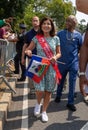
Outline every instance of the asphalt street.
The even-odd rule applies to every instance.
[[[11,105],[8,112],[7,120],[4,126],[4,130],[88,130],[88,104],[86,104],[83,100],[83,98],[81,94],[80,95],[79,87],[79,83],[77,79],[76,89],[77,95],[77,96],[75,100],[75,104],[77,109],[77,111],[73,112],[70,111],[66,108],[67,100],[68,86],[63,92],[62,99],[60,103],[55,103],[54,101],[56,94],[56,92],[53,93],[51,101],[49,106],[47,112],[49,119],[50,120],[46,123],[43,123],[41,120],[41,113],[38,118],[34,117],[33,112],[34,107],[36,103],[36,98],[34,92],[30,93],[30,89],[31,87],[30,83],[27,82],[23,83],[17,83],[16,88],[16,92],[17,92],[13,97],[11,103]]]

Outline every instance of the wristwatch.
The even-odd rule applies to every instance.
[[[85,72],[79,72],[78,74],[79,78],[81,76],[85,76]]]

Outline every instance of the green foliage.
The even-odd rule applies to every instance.
[[[83,34],[85,32],[87,25],[84,23],[86,23],[85,19],[82,19],[78,25],[78,27],[79,31]]]
[[[5,18],[10,16],[14,16],[16,19],[14,23],[13,24],[14,30],[17,30],[19,23],[23,22],[27,24],[28,28],[29,29],[30,29],[32,25],[31,26],[32,17],[36,15],[39,16],[40,19],[45,16],[49,16],[50,17],[54,20],[55,24],[56,25],[58,29],[62,29],[64,26],[65,19],[68,15],[73,14],[75,14],[75,9],[72,5],[72,3],[67,0],[66,2],[63,0],[35,0],[37,1],[33,0],[24,0],[26,1],[22,0],[1,0],[0,3],[0,18]]]
[[[18,29],[15,28],[18,28],[17,22],[18,24],[22,21],[26,21],[24,19],[24,15],[25,7],[26,7],[29,2],[30,4],[30,1],[28,0],[23,1],[25,0],[1,0],[0,3],[0,8],[1,6],[0,11],[0,19],[11,17],[11,16],[15,18],[14,22],[12,23],[12,27],[14,31]]]
[[[5,18],[11,16],[17,17],[15,16],[19,15],[21,18],[24,11],[25,7],[27,4],[27,2],[30,0],[24,0],[26,1],[22,0],[1,0],[0,3],[0,8],[1,6],[0,11],[0,18]]]
[[[74,9],[71,2],[63,2],[63,0],[52,0],[52,2],[50,2],[47,6],[46,13],[52,18],[53,18],[56,24],[56,25],[59,29],[63,28],[65,20],[66,17],[71,14],[74,14]]]

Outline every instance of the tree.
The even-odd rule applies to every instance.
[[[21,17],[22,17],[25,7],[29,2],[29,0],[24,0],[26,1],[22,0],[1,0],[0,3],[0,18],[5,18],[11,16],[12,16],[16,17],[17,15]]]
[[[0,19],[11,17],[15,17],[15,19],[13,23],[12,24],[12,28],[14,31],[19,29],[16,28],[18,28],[18,24],[22,21],[23,22],[25,22],[24,17],[24,15],[25,9],[27,5],[28,4],[32,1],[30,0],[31,1],[27,0],[23,1],[25,0],[1,0],[0,3]]]
[[[66,17],[71,14],[75,14],[76,12],[75,13],[75,8],[73,7],[71,2],[67,1],[69,2],[63,2],[63,0],[47,0],[47,3],[46,0],[41,0],[43,1],[39,0],[32,0],[28,6],[27,6],[25,10],[25,14],[24,19],[26,20],[27,24],[30,24],[31,26],[30,19],[31,19],[33,15],[37,15],[41,18],[40,19],[44,16],[48,16],[52,18],[54,21],[56,25],[59,29],[63,28],[65,20]]]
[[[17,28],[18,25],[21,21],[26,23],[28,25],[28,29],[31,28],[31,20],[34,15],[36,15],[40,17],[40,19],[45,16],[47,16],[51,17],[54,21],[58,29],[59,29],[63,28],[65,20],[66,17],[71,14],[75,14],[75,9],[72,5],[72,3],[67,0],[68,1],[60,0],[47,0],[47,3],[46,0],[24,0],[26,1],[22,0],[1,0],[0,3],[0,18],[5,18],[10,16],[14,16],[16,19],[15,23],[15,27],[13,28]]]
[[[56,25],[59,29],[63,28],[65,20],[66,17],[71,14],[75,14],[75,10],[74,7],[73,7],[71,2],[63,2],[63,0],[52,0],[47,6],[46,13],[52,18],[53,18],[56,24]]]
[[[84,33],[86,29],[86,24],[84,23],[86,23],[85,19],[82,19],[78,25],[78,28],[81,33]]]

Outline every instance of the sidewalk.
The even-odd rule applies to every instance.
[[[6,85],[5,83],[4,86],[5,89],[1,97],[0,102],[0,130],[3,130],[3,127],[5,122],[7,118],[7,113],[9,109],[10,104],[13,94],[11,90],[6,86]],[[16,83],[16,78],[12,77],[10,77],[9,80],[9,84],[11,85],[12,89],[16,90],[15,89]],[[1,84],[0,83],[0,85],[1,85]]]

